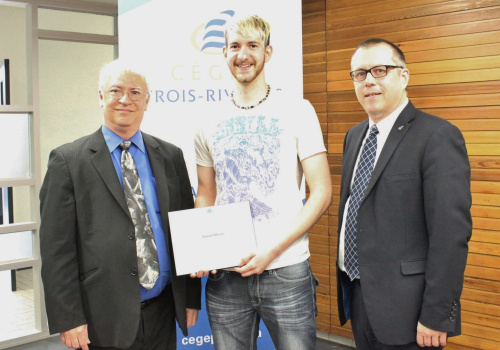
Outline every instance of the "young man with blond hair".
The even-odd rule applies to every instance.
[[[272,58],[273,49],[270,43],[270,25],[257,15],[233,21],[226,26],[226,44],[222,52],[236,83],[230,99],[196,134],[195,141],[198,176],[198,191],[195,206],[200,207],[246,201],[250,204],[258,248],[250,255],[242,258],[240,265],[233,269],[220,270],[209,275],[206,288],[207,309],[216,349],[256,349],[259,323],[262,318],[277,349],[314,349],[316,338],[316,280],[310,268],[307,230],[311,228],[329,206],[332,200],[331,178],[320,126],[314,109],[308,101],[289,97],[287,93],[273,89],[265,81],[264,65]],[[309,197],[304,205],[301,181],[304,175],[309,189]],[[199,272],[198,277],[209,273]]]

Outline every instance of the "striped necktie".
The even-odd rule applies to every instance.
[[[344,257],[344,265],[347,273],[352,281],[359,276],[359,268],[357,248],[357,219],[358,211],[369,181],[371,177],[374,165],[377,147],[377,135],[379,131],[375,125],[373,125],[367,138],[360,157],[353,185],[351,190],[346,221],[345,234]]]

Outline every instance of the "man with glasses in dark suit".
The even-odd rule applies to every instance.
[[[339,211],[339,238],[337,270],[339,317],[344,325],[350,318],[357,349],[419,349],[423,347],[444,347],[448,336],[460,335],[460,299],[472,225],[471,218],[470,167],[464,140],[460,131],[449,122],[416,109],[408,99],[406,90],[410,74],[406,67],[404,54],[395,44],[382,39],[369,39],[359,45],[351,60],[351,75],[358,100],[369,117],[348,131],[344,143]]]

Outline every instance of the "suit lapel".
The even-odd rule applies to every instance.
[[[165,156],[161,150],[160,145],[154,138],[147,134],[143,133],[141,134],[144,139],[144,143],[148,152],[149,162],[151,165],[151,169],[155,178],[156,186],[156,195],[160,206],[161,218],[163,225],[163,230],[167,243],[167,250],[170,256],[170,260],[172,261],[172,256],[170,252],[172,251],[170,237],[170,228],[168,220],[168,215],[170,199],[170,195],[168,191],[167,179],[167,175],[165,171],[166,164],[165,161]]]
[[[361,203],[364,201],[374,187],[399,144],[411,127],[411,121],[414,117],[416,109],[410,101],[408,104],[403,110],[400,115],[396,120],[391,130],[380,155],[372,174],[372,176],[368,184],[363,201]]]
[[[154,138],[147,134],[142,133],[145,145],[147,150],[150,163],[153,174],[155,178],[157,192],[158,202],[159,202],[162,215],[162,219],[165,223],[164,215],[169,212],[169,194],[166,175],[165,168],[164,156],[160,149],[159,144]]]
[[[101,129],[91,135],[89,148],[94,154],[91,158],[92,163],[108,188],[109,190],[125,212],[129,215],[129,211],[126,202],[123,190],[120,184],[110,153],[103,136]]]
[[[148,134],[142,133],[153,175],[155,179],[156,187],[156,192],[160,208],[164,234],[167,242],[167,250],[169,254],[171,262],[174,260],[170,252],[172,251],[170,238],[169,237],[169,223],[168,219],[169,203],[170,198],[169,193],[165,168],[166,166],[163,152],[161,151],[159,143],[152,137]]]

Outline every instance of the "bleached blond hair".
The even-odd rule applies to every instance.
[[[234,18],[226,24],[225,29],[225,39],[226,47],[228,44],[228,32],[234,32],[238,31],[247,36],[256,36],[260,38],[267,48],[270,43],[270,27],[269,23],[260,17],[256,15],[250,15],[250,16]]]

